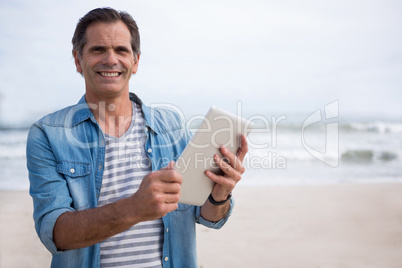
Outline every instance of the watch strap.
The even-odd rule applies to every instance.
[[[218,206],[223,205],[228,201],[231,199],[232,195],[232,193],[229,194],[227,198],[228,199],[222,200],[224,201],[219,201],[219,202],[214,200],[212,196],[212,193],[211,193],[208,198],[209,202],[213,204],[214,205]]]

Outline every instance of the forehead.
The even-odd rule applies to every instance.
[[[92,24],[87,27],[86,33],[87,45],[120,45],[131,46],[131,36],[130,32],[128,28],[121,20],[117,22],[107,23],[101,22],[97,22]]]

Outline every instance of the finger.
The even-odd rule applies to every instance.
[[[206,172],[205,170],[205,175],[212,180],[212,181],[226,189],[228,189],[229,192],[233,189],[236,184],[237,183],[233,180],[232,179],[217,175],[212,172],[208,170]]]
[[[167,167],[167,169],[173,169],[175,164],[175,161],[170,161]]]
[[[170,161],[166,167],[162,168],[162,170],[169,170],[174,168],[175,162],[176,161]]]
[[[178,204],[177,202],[173,202],[171,203],[167,203],[166,206],[166,211],[167,211],[165,215],[162,216],[166,216],[167,213],[173,211],[174,211],[178,208]]]
[[[245,170],[243,166],[242,162],[239,158],[239,157],[232,153],[225,147],[221,147],[221,152],[224,157],[225,161],[226,159],[230,165],[236,170],[242,174],[243,174]]]
[[[164,182],[173,183],[177,183],[181,184],[182,182],[182,176],[177,170],[171,169],[162,169],[153,173],[157,180]]]
[[[237,182],[238,181],[241,179],[241,172],[235,169],[223,159],[216,154],[214,156],[214,160],[220,168],[224,173],[224,174],[228,176]]]
[[[157,215],[156,217],[158,218],[166,216],[166,214],[177,209],[178,207],[178,203],[176,202],[163,202],[165,203],[156,206],[154,210],[155,214]],[[154,217],[150,218],[153,219]]]
[[[176,194],[180,193],[181,187],[182,186],[178,183],[164,183],[162,186],[162,187],[161,191],[166,194]]]
[[[180,194],[178,193],[174,194],[166,194],[164,197],[164,203],[167,204],[177,203],[178,202],[180,198]]]
[[[236,156],[241,160],[239,161],[243,162],[244,158],[248,151],[248,147],[247,140],[245,135],[241,135],[241,145],[237,151]]]

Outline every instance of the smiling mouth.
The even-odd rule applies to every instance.
[[[122,74],[119,72],[98,72],[98,74],[102,75],[100,76],[109,77],[117,77]]]

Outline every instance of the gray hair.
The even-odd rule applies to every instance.
[[[130,32],[131,38],[131,44],[134,55],[138,55],[141,54],[140,47],[140,37],[138,27],[135,21],[129,13],[122,11],[117,11],[112,8],[98,8],[88,12],[85,16],[81,18],[77,24],[72,40],[73,48],[73,54],[76,50],[80,58],[82,56],[83,48],[87,42],[86,33],[87,28],[93,23],[99,22],[110,23],[121,21],[127,26]]]

